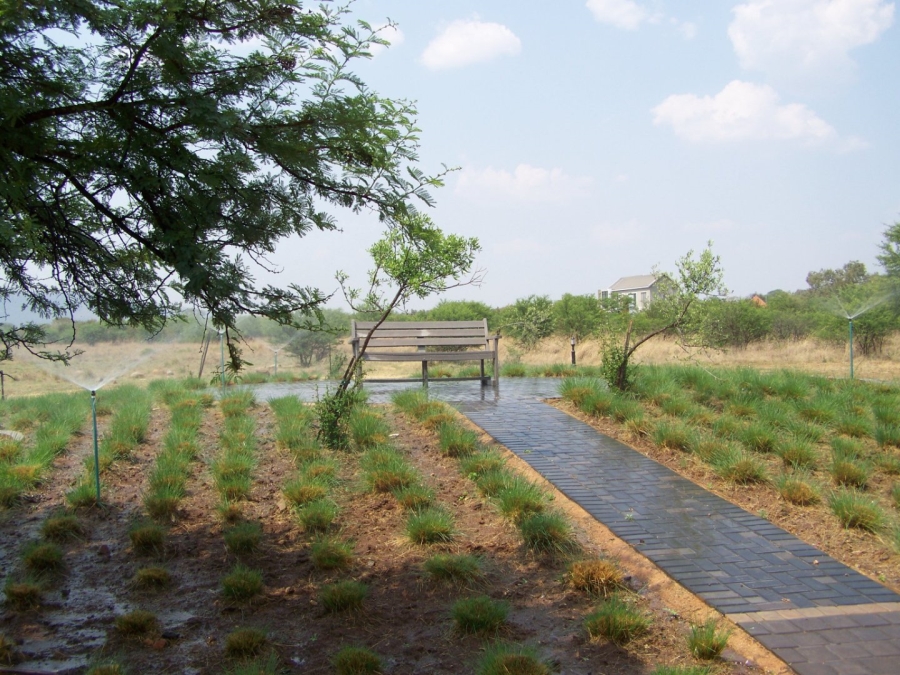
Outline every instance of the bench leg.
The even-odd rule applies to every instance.
[[[486,385],[485,366],[485,364],[484,359],[481,359],[480,364],[480,369],[481,385],[484,386]]]
[[[423,385],[428,388],[428,362],[423,360],[422,363],[422,373]]]

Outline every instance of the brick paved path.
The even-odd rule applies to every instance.
[[[472,421],[550,480],[557,488],[688,589],[730,618],[802,675],[895,675],[900,673],[900,596],[844,565],[765,520],[723,500],[627,446],[597,432],[593,428],[537,400],[556,395],[558,383],[551,380],[506,380],[497,388],[458,383],[433,384],[430,396],[453,402]],[[373,402],[387,402],[392,392],[410,385],[365,385]],[[308,386],[289,393],[309,394]],[[275,395],[288,393],[280,386]]]

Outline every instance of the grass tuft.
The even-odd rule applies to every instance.
[[[505,622],[510,608],[507,603],[494,600],[487,596],[482,595],[477,597],[458,600],[452,608],[452,614],[457,630],[463,633],[496,633]]]
[[[338,512],[338,508],[336,504],[328,499],[321,499],[306,505],[300,510],[297,515],[299,521],[305,531],[312,533],[322,533],[328,530],[337,516]]]
[[[522,645],[497,643],[487,648],[485,654],[479,662],[476,669],[476,675],[550,675],[552,671],[549,665],[540,659],[536,649],[530,646]]]
[[[477,450],[478,446],[478,436],[474,431],[464,428],[456,424],[446,424],[440,427],[439,434],[440,440],[439,440],[441,452],[446,456],[451,457],[464,457],[471,454]]]
[[[165,568],[157,566],[151,566],[138,569],[132,581],[136,587],[147,590],[158,590],[170,586],[172,580],[170,574]]]
[[[647,632],[649,628],[650,622],[646,616],[618,596],[613,595],[585,618],[584,625],[590,637],[595,639],[602,637],[618,645],[622,645]]]
[[[872,532],[878,531],[883,525],[885,520],[883,512],[876,502],[852,491],[833,492],[828,501],[830,507],[845,528],[854,528]]]
[[[143,638],[158,634],[160,626],[156,615],[151,612],[144,610],[136,610],[120,616],[115,619],[115,626],[119,633],[125,636],[137,638]]]
[[[783,474],[776,479],[775,486],[782,498],[789,503],[799,506],[807,506],[819,503],[821,499],[820,495],[817,489],[810,479],[804,474],[800,473],[796,473],[791,475]]]
[[[433,506],[411,513],[408,518],[406,528],[407,535],[412,542],[418,544],[432,544],[449,542],[454,538],[455,532],[453,519],[450,513],[438,506]]]
[[[434,500],[434,492],[426,486],[415,484],[402,487],[394,490],[393,494],[399,505],[406,510],[420,510],[433,504]]]
[[[48,517],[42,525],[41,531],[44,538],[56,542],[60,542],[83,538],[85,534],[85,529],[76,516],[67,514]]]
[[[611,593],[621,589],[624,582],[624,575],[618,566],[613,561],[605,559],[593,559],[589,560],[576,561],[570,565],[568,574],[571,585],[575,588],[593,595],[606,597]]]
[[[129,530],[128,534],[134,552],[138,555],[161,555],[164,550],[166,534],[166,530],[160,525],[153,523],[142,523],[135,523]]]
[[[730,636],[730,631],[719,630],[717,622],[711,618],[701,624],[692,624],[688,639],[689,649],[696,658],[707,660],[716,658],[724,651]]]
[[[332,660],[336,675],[367,675],[380,673],[382,669],[381,659],[373,652],[364,648],[348,646],[343,648],[335,654]]]
[[[326,571],[349,568],[352,564],[354,557],[353,545],[349,542],[330,537],[323,537],[312,543],[310,554],[312,563],[317,569]]]
[[[42,588],[40,584],[35,582],[29,581],[17,582],[7,581],[4,588],[6,605],[17,611],[24,611],[37,608],[41,605],[42,593]]]
[[[35,542],[26,546],[22,555],[22,559],[25,569],[34,574],[50,574],[60,572],[64,566],[63,559],[63,552],[57,544],[50,542],[45,543]]]
[[[544,553],[562,553],[573,546],[570,526],[566,519],[558,513],[547,511],[531,515],[519,521],[518,526],[521,535],[526,546],[533,551]]]
[[[263,588],[262,576],[260,572],[249,568],[243,565],[237,564],[228,575],[223,578],[222,583],[223,595],[228,599],[240,602],[246,602],[262,592]]]
[[[470,583],[481,579],[483,575],[481,559],[475,556],[466,554],[437,554],[424,562],[423,566],[426,573],[436,580],[463,583]]]
[[[232,553],[239,554],[249,554],[255,552],[259,546],[262,534],[262,529],[259,523],[255,522],[242,522],[237,524],[225,531],[224,536],[225,544]]]
[[[263,631],[253,628],[241,628],[231,632],[226,636],[225,643],[225,651],[226,655],[232,658],[252,658],[261,654],[267,645],[267,636]]]
[[[325,610],[330,613],[342,612],[360,609],[364,600],[368,593],[368,585],[352,580],[345,580],[324,586],[320,591],[319,598]]]

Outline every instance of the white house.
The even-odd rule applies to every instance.
[[[657,278],[655,275],[649,274],[647,275],[641,275],[625,277],[621,278],[607,289],[598,291],[598,295],[600,299],[610,298],[613,295],[627,295],[632,299],[633,305],[637,310],[642,310],[647,307],[652,299]]]

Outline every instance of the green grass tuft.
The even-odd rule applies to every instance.
[[[261,654],[265,649],[268,643],[267,636],[263,631],[253,628],[241,628],[231,632],[226,636],[225,643],[225,652],[228,657],[245,659],[252,658]]]
[[[482,563],[481,559],[475,556],[466,554],[437,554],[425,561],[423,567],[426,573],[436,580],[443,581],[450,581],[460,583],[469,583],[483,579]]]
[[[711,618],[701,624],[692,624],[688,638],[688,645],[691,652],[695,657],[704,660],[716,659],[724,650],[730,636],[730,631],[720,630],[715,620]]]
[[[373,652],[364,648],[348,646],[343,648],[335,654],[332,660],[336,675],[367,675],[380,673],[382,669],[381,659]]]
[[[319,594],[320,601],[327,612],[332,613],[356,610],[360,609],[364,600],[368,593],[368,585],[352,580],[344,580],[322,587]]]
[[[519,521],[518,526],[521,535],[526,546],[533,551],[544,553],[561,553],[571,548],[573,544],[571,529],[567,520],[560,514],[549,511],[545,511],[524,518]]]
[[[521,645],[497,643],[486,648],[485,653],[476,668],[476,675],[550,675],[552,671],[550,666],[541,660],[536,649],[527,645]]]
[[[618,645],[622,645],[646,633],[649,629],[650,622],[649,618],[618,596],[614,595],[605,600],[600,606],[586,617],[584,622],[585,628],[591,638],[604,638]]]
[[[145,638],[159,633],[160,626],[156,615],[151,612],[144,610],[135,610],[126,614],[118,616],[115,620],[115,626],[118,632],[124,636],[136,638]]]
[[[310,554],[311,560],[316,569],[328,571],[347,568],[352,565],[354,558],[353,545],[349,542],[330,537],[322,537],[312,543]]]
[[[407,517],[406,529],[407,535],[413,543],[425,545],[429,544],[450,542],[456,534],[452,515],[440,506],[433,506],[412,513]]]
[[[510,608],[507,603],[494,600],[487,596],[482,595],[477,597],[458,600],[452,608],[452,614],[457,630],[463,633],[496,633],[505,622]]]
[[[852,491],[841,491],[832,493],[828,500],[829,506],[845,528],[854,528],[875,533],[883,527],[885,520],[884,514],[876,502]]]
[[[147,590],[157,590],[165,588],[171,585],[171,575],[165,568],[157,566],[151,566],[138,569],[132,581],[136,587]]]
[[[263,588],[262,576],[260,572],[249,568],[243,565],[239,564],[234,567],[230,573],[223,578],[222,583],[223,595],[228,599],[240,602],[245,602],[250,600],[262,592]]]
[[[259,546],[262,534],[262,529],[259,523],[255,522],[240,522],[224,532],[224,538],[226,545],[231,552],[237,554],[249,554],[255,552]]]

